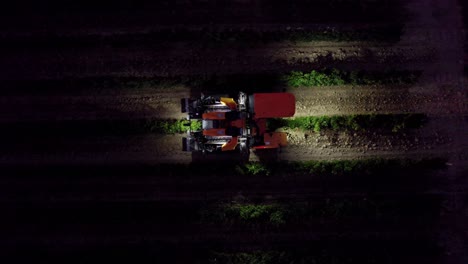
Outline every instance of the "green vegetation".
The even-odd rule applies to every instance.
[[[234,222],[250,226],[255,225],[266,224],[274,226],[279,226],[285,223],[285,218],[287,214],[287,210],[284,206],[277,204],[263,204],[241,203],[237,203],[233,204],[222,204],[213,208],[211,207],[201,212],[201,220],[207,222],[226,224]]]
[[[388,238],[380,237],[377,233],[373,240],[343,240],[339,239],[335,240],[331,243],[330,240],[321,240],[315,243],[306,243],[298,244],[293,247],[275,247],[271,249],[262,250],[224,251],[213,251],[207,256],[208,260],[199,263],[222,264],[328,264],[351,264],[404,263],[408,260],[408,250],[419,255],[437,259],[441,256],[443,249],[430,239],[423,239],[419,240],[415,244],[415,240],[397,241],[392,241],[390,248]],[[394,252],[389,255],[389,251]]]
[[[254,204],[233,204],[235,205],[230,205],[225,208],[225,212],[228,217],[239,218],[244,221],[259,221],[264,219],[270,222],[271,224],[276,225],[284,224],[285,222],[284,218],[285,210],[283,207],[276,204],[268,204],[266,205],[262,204],[258,205]]]
[[[284,74],[248,74],[214,75],[174,76],[169,77],[163,76],[156,76],[148,78],[103,76],[99,77],[58,80],[22,81],[6,82],[6,84],[15,88],[7,91],[3,91],[3,94],[8,93],[25,93],[32,94],[43,93],[45,88],[47,92],[62,91],[65,86],[70,90],[81,94],[90,91],[97,93],[99,92],[107,94],[111,91],[122,89],[126,90],[157,89],[170,89],[179,86],[185,86],[194,89],[198,89],[210,92],[215,94],[220,93],[238,93],[241,86],[243,91],[248,93],[261,92],[271,92],[272,88],[278,88],[287,86],[294,87],[308,87],[338,85],[345,85],[394,84],[398,85],[415,83],[420,75],[420,71],[389,71],[385,72],[341,71],[337,69],[322,69],[309,72],[292,71]],[[43,89],[37,89],[37,85],[43,87]]]
[[[342,254],[332,255],[328,252],[316,252],[318,246],[307,250],[303,250],[271,251],[263,251],[235,252],[212,252],[208,263],[213,264],[274,264],[301,264],[305,263],[318,264],[343,264],[360,263],[364,264],[387,263],[389,259],[393,259],[395,257],[382,254],[381,258],[376,257],[371,254],[362,256],[356,254],[347,256]]]
[[[200,212],[200,221],[203,223],[226,226],[235,228],[244,226],[254,228],[258,231],[261,226],[264,229],[271,229],[286,228],[291,225],[310,222],[319,225],[320,219],[326,218],[330,220],[339,221],[347,221],[348,219],[361,220],[365,220],[366,222],[381,221],[395,224],[402,218],[406,217],[407,210],[413,210],[422,220],[426,216],[433,213],[438,207],[439,200],[425,197],[421,198],[415,197],[412,201],[408,201],[405,197],[386,197],[355,196],[351,197],[323,197],[311,199],[306,202],[285,202],[277,201],[273,203],[252,203],[248,202],[238,203],[222,203],[205,207]],[[421,202],[431,205],[425,208],[416,206]]]
[[[329,73],[320,72],[313,70],[309,73],[305,73],[296,71],[293,71],[289,74],[284,76],[284,78],[289,86],[297,87],[304,86],[322,86],[341,85],[345,84],[345,80],[341,78],[339,70],[334,69]]]
[[[147,130],[151,132],[171,134],[187,132],[190,129],[195,131],[200,130],[202,125],[200,121],[193,120],[189,121],[185,120],[148,120],[144,125],[145,130]]]
[[[318,132],[325,130],[342,131],[365,131],[369,129],[380,129],[394,132],[398,132],[409,129],[421,128],[427,120],[427,116],[424,114],[417,113],[415,114],[378,114],[331,116],[320,116],[300,117],[288,119],[273,119],[268,121],[268,126],[271,131],[281,127],[296,128]]]
[[[252,176],[259,175],[270,175],[271,172],[269,168],[264,164],[257,162],[250,162],[245,164],[236,166],[236,172],[237,172],[242,175],[254,175]]]
[[[292,162],[286,165],[287,168],[298,173],[303,173],[315,175],[330,175],[349,176],[356,175],[360,176],[369,175],[378,175],[382,176],[387,175],[393,175],[399,172],[409,171],[422,172],[430,170],[436,170],[445,168],[445,159],[432,159],[415,160],[407,159],[377,159],[355,160],[320,161],[314,161]]]
[[[258,177],[265,176],[273,177],[278,176],[284,177],[291,176],[349,176],[347,177],[357,176],[362,177],[375,175],[381,179],[387,176],[396,178],[398,175],[409,174],[422,174],[427,171],[444,169],[446,160],[436,158],[416,160],[412,159],[392,159],[372,158],[374,159],[352,160],[320,161],[316,160],[306,161],[268,163],[264,164],[256,162],[250,162],[243,164],[232,165],[234,169],[228,168],[237,175],[258,176]],[[262,172],[258,173],[249,172],[249,167],[256,167],[261,168]],[[218,170],[216,166],[212,166],[214,172]],[[417,175],[412,176],[417,178]]]
[[[297,87],[327,86],[338,85],[375,85],[392,84],[397,85],[408,84],[412,84],[416,82],[420,74],[419,72],[409,71],[397,71],[375,72],[351,71],[352,72],[342,71],[335,69],[323,69],[321,70],[313,70],[309,72],[292,71],[292,72],[283,76],[282,79],[286,82],[288,86]]]
[[[276,264],[295,263],[289,256],[286,256],[286,252],[270,251],[253,251],[251,252],[240,252],[234,253],[216,252],[212,253],[209,263],[215,264],[219,263],[228,264]]]
[[[375,159],[370,159],[366,160],[349,160],[327,161],[313,161],[297,162],[291,163],[295,171],[321,175],[328,174],[334,175],[357,174],[363,173],[370,174],[377,174],[381,171],[386,170],[392,167],[395,168],[407,168],[418,164],[418,162],[422,162],[424,161],[404,160],[397,160]]]
[[[353,254],[348,255],[339,254],[335,255],[325,251],[321,252],[318,249],[322,248],[318,244],[315,247],[301,250],[294,250],[288,249],[284,251],[272,250],[263,250],[239,252],[211,252],[208,263],[213,264],[294,264],[303,264],[307,263],[316,264],[343,264],[360,263],[364,264],[391,263],[387,260],[395,258],[382,253],[380,258],[372,255],[376,252],[361,255]],[[398,262],[390,262],[394,264]]]
[[[371,159],[322,161],[313,160],[309,161],[283,162],[266,163],[250,162],[242,164],[230,164],[222,163],[212,164],[208,167],[203,164],[194,163],[189,165],[163,165],[153,166],[152,171],[159,173],[169,172],[176,175],[189,175],[199,173],[206,176],[221,177],[243,176],[252,177],[288,177],[303,176],[307,177],[322,176],[330,177],[335,176],[354,178],[354,176],[362,177],[369,176],[374,176],[370,179],[396,178],[400,176],[409,175],[414,178],[425,173],[446,168],[446,160],[436,158],[416,160],[412,159],[380,159],[375,158]],[[253,166],[262,167],[263,173],[249,173],[248,168]],[[219,174],[220,170],[230,173]]]

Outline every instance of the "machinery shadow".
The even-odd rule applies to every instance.
[[[256,150],[252,150],[252,161],[257,161],[264,164],[274,163],[280,161],[281,156],[280,154],[280,150],[278,149],[260,149]]]
[[[209,154],[205,154],[198,152],[192,152],[192,163],[210,163],[217,162],[215,163],[234,164],[244,163],[249,160],[249,156],[243,155],[241,154],[237,151],[229,151],[227,152],[220,152]]]
[[[283,92],[287,86],[285,81],[281,80],[280,75],[268,74],[234,74],[232,75],[214,75],[202,78],[201,80],[196,83],[191,85],[190,96],[195,98],[199,97],[201,93],[209,95],[221,95],[229,97],[237,97],[239,92],[241,91],[247,94],[266,92]]]
[[[261,150],[253,150],[248,154],[242,154],[237,151],[219,152],[211,154],[205,154],[198,152],[192,152],[192,163],[211,163],[215,162],[219,163],[232,164],[247,163],[245,162],[253,161],[262,163],[266,164],[278,162],[281,160],[281,154],[280,150],[276,149],[263,149]]]

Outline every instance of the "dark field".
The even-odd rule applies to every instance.
[[[12,1],[0,5],[0,257],[18,262],[70,262],[75,263],[124,261],[155,263],[325,263],[468,263],[468,202],[466,58],[466,2],[453,0],[307,0],[285,1],[239,0],[115,1],[67,1]],[[183,124],[179,99],[202,93],[235,96],[240,92],[290,92],[296,96],[295,118],[270,120],[270,128],[287,132],[288,146],[278,151],[251,151],[247,157],[236,152],[208,155],[182,152]]]

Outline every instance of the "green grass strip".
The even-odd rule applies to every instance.
[[[202,126],[201,121],[193,120],[189,121],[185,120],[148,120],[144,125],[145,130],[156,133],[169,134],[183,133],[188,131],[189,129],[194,130],[200,130]]]
[[[297,175],[340,176],[355,176],[378,175],[384,176],[396,173],[410,172],[417,171],[421,172],[433,170],[437,170],[445,168],[445,160],[436,158],[430,159],[415,160],[407,159],[387,159],[373,158],[375,159],[355,160],[321,161],[313,160],[309,161],[265,163],[255,162],[249,162],[245,164],[237,165],[234,170],[236,174],[254,176]]]
[[[283,74],[248,74],[214,75],[174,76],[169,77],[157,76],[150,78],[125,77],[102,76],[98,77],[57,80],[23,81],[6,81],[6,85],[14,88],[7,91],[2,91],[2,94],[33,94],[44,93],[44,88],[48,92],[63,92],[64,86],[70,91],[82,93],[97,92],[109,93],[109,90],[137,90],[162,88],[167,89],[172,89],[178,86],[184,86],[194,89],[202,89],[214,94],[221,92],[238,94],[240,86],[243,91],[248,93],[263,92],[271,92],[272,87],[311,87],[341,85],[399,84],[414,84],[420,76],[421,71],[388,71],[384,72],[342,71],[335,69],[321,69],[308,72],[293,71]],[[45,87],[38,91],[37,86]]]
[[[261,226],[271,228],[284,226],[286,224],[302,223],[311,220],[324,217],[329,219],[342,220],[349,218],[358,218],[368,220],[392,220],[396,223],[407,215],[407,210],[412,209],[418,212],[418,217],[424,219],[425,215],[432,213],[430,208],[420,208],[417,202],[425,202],[436,208],[439,206],[438,202],[424,197],[414,198],[414,201],[408,201],[403,197],[396,198],[380,197],[356,197],[322,197],[313,199],[306,202],[290,202],[286,201],[264,202],[255,203],[247,202],[221,203],[205,207],[200,211],[201,221],[208,223],[213,223],[251,227]]]
[[[234,221],[242,223],[266,223],[278,226],[285,224],[285,217],[288,212],[285,206],[276,203],[270,204],[239,203],[238,203],[233,204],[220,204],[213,207],[205,208],[207,209],[201,211],[201,220],[204,222],[211,222],[226,223],[230,221]]]
[[[285,223],[284,216],[286,212],[284,207],[280,205],[276,204],[251,204],[229,204],[224,206],[224,212],[228,218],[231,217],[238,218],[244,221],[267,221],[275,225],[280,225]]]
[[[254,263],[257,264],[278,264],[283,263],[287,264],[292,263],[297,259],[302,260],[306,258],[302,258],[292,257],[288,255],[287,256],[285,251],[253,251],[249,252],[237,252],[233,253],[229,252],[214,252],[210,255],[208,263],[213,264],[217,263],[236,264]],[[305,262],[296,262],[299,263],[307,263]],[[309,263],[314,263],[313,261]]]
[[[422,172],[430,170],[437,170],[445,167],[445,160],[441,159],[426,159],[420,160],[398,159],[377,159],[355,160],[321,161],[314,161],[292,162],[287,165],[288,169],[301,174],[326,175],[339,175],[337,176],[356,175],[360,176],[367,175],[388,175],[402,171],[417,171]]]
[[[337,69],[324,69],[322,70],[313,70],[310,72],[292,71],[292,72],[283,76],[282,79],[286,82],[288,86],[297,87],[327,86],[340,85],[375,85],[392,84],[396,85],[411,84],[415,83],[419,77],[420,73],[409,71],[390,71],[382,72],[346,71],[341,71]]]

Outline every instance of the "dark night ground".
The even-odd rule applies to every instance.
[[[112,160],[103,165],[93,164],[90,158],[81,163],[54,165],[41,164],[41,150],[50,148],[60,156],[60,150],[70,148],[65,140],[79,138],[78,142],[87,142],[87,137],[94,139],[103,132],[97,127],[95,132],[85,131],[76,125],[61,127],[68,135],[58,135],[55,127],[45,127],[52,120],[41,120],[13,128],[4,119],[1,124],[1,157],[25,150],[38,155],[38,163],[21,166],[21,154],[9,164],[2,161],[0,169],[0,256],[22,260],[59,259],[63,261],[83,263],[98,259],[104,261],[145,259],[156,263],[225,263],[228,257],[219,254],[263,252],[266,263],[290,263],[294,260],[309,263],[467,263],[468,244],[466,178],[463,171],[454,172],[444,166],[438,169],[390,168],[386,171],[372,171],[365,177],[333,177],[327,174],[310,177],[291,175],[250,176],[236,174],[230,164],[225,165],[230,169],[192,169],[189,173],[170,166],[163,168],[137,160],[123,164]],[[174,39],[194,44],[198,41],[184,34],[185,30],[195,27],[209,28],[228,23],[234,28],[244,25],[275,31],[288,25],[340,25],[347,28],[375,25],[399,24],[412,16],[402,12],[402,1],[317,0],[313,1],[266,1],[198,1],[137,1],[133,5],[120,0],[105,4],[64,1],[57,3],[43,1],[30,5],[22,0],[0,8],[0,58],[2,62],[0,78],[10,86],[1,88],[2,99],[21,94],[52,96],[58,89],[49,87],[50,78],[56,81],[72,77],[134,77],[177,76],[178,72],[199,74],[200,69],[176,60],[171,65],[171,53],[161,60],[169,66],[158,64],[156,48],[171,50],[171,41],[162,43],[158,34],[144,32],[175,27]],[[293,217],[280,226],[273,225],[266,219],[246,223],[238,219],[216,222],[203,216],[203,212],[216,210],[218,204],[244,200],[256,203],[280,203],[289,208],[308,208],[308,213],[299,213],[291,209]],[[219,69],[246,74],[251,70],[281,72],[286,70],[309,69],[310,64],[264,66],[262,61],[249,60],[249,66],[234,62],[232,68]],[[106,153],[105,144],[95,146],[84,143],[81,147],[92,153]],[[214,65],[201,69],[208,76],[218,69],[214,59],[207,57],[201,60]],[[65,94],[79,94],[73,85],[64,86]],[[335,64],[343,69],[356,66],[351,61]],[[372,63],[360,62],[357,67],[374,67]],[[44,108],[40,111],[50,112],[62,110]],[[132,140],[131,136],[125,135],[121,140]],[[141,49],[141,55],[131,52]],[[24,116],[18,116],[20,124]]]

